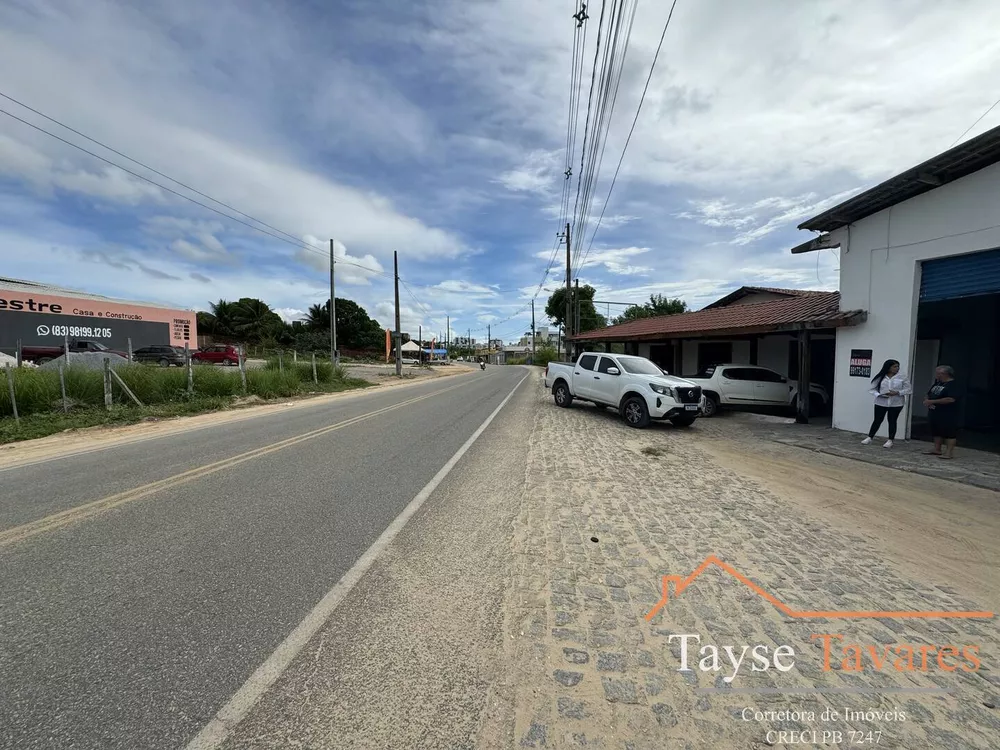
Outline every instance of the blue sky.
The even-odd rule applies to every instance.
[[[499,337],[514,340],[531,324],[525,308],[543,278],[557,225],[570,76],[573,0],[416,0],[410,3],[362,1],[148,0],[144,2],[6,0],[0,9],[0,91],[316,247],[314,252],[282,243],[177,198],[0,115],[0,274],[75,287],[98,293],[204,309],[211,299],[259,296],[290,318],[327,297],[327,242],[337,239],[339,295],[355,299],[386,326],[392,322],[392,251],[399,251],[404,330],[444,331],[447,314],[456,333],[472,328],[481,339],[490,321]],[[599,289],[598,299],[641,301],[654,292],[680,297],[696,308],[743,284],[836,289],[836,252],[791,257],[787,249],[807,239],[794,225],[849,195],[947,148],[999,95],[995,75],[1000,57],[1000,6],[987,0],[956,5],[912,0],[788,3],[777,0],[680,0],[609,210],[579,277]],[[599,214],[666,16],[667,2],[640,1],[592,214]],[[83,145],[85,141],[2,99],[0,107]],[[1000,107],[966,136],[999,124]]]

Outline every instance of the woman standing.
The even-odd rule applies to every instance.
[[[960,419],[959,418],[958,402],[959,394],[952,367],[947,366],[938,366],[935,372],[935,381],[929,390],[923,404],[927,407],[934,444],[933,450],[926,452],[930,455],[936,455],[943,459],[953,459]],[[943,441],[945,445],[945,453],[941,452]]]
[[[869,392],[875,397],[874,410],[874,417],[867,437],[861,442],[865,445],[870,444],[887,416],[889,424],[889,438],[884,445],[885,448],[891,448],[897,432],[898,417],[905,404],[905,397],[912,393],[912,388],[907,379],[899,374],[900,366],[898,361],[891,359],[885,361],[879,372],[872,380],[872,387]]]

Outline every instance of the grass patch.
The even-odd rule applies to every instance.
[[[140,408],[131,402],[116,382],[113,386],[114,403],[111,409],[104,408],[103,372],[70,366],[64,371],[69,411],[64,413],[58,371],[23,368],[13,370],[16,401],[21,419],[19,425],[15,422],[5,375],[0,373],[0,443],[38,438],[68,430],[98,426],[131,424],[153,418],[165,418],[203,413],[230,408],[246,402],[313,394],[337,393],[370,386],[369,381],[348,377],[344,368],[317,362],[318,384],[313,382],[311,363],[289,363],[280,370],[275,359],[274,366],[247,369],[247,387],[244,391],[239,373],[209,366],[193,368],[193,394],[187,391],[187,372],[185,368],[163,368],[133,365],[115,370],[144,405]]]

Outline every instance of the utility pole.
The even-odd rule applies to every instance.
[[[565,320],[564,327],[564,338],[566,345],[566,353],[567,361],[571,360],[569,338],[572,334],[571,327],[571,303],[572,299],[571,276],[571,233],[569,221],[566,225],[566,279],[565,281],[566,287]]]
[[[532,320],[532,332],[531,336],[532,350],[532,364],[534,364],[535,358],[536,348],[535,344],[536,336],[536,329],[534,307],[534,298],[531,302]]]
[[[335,275],[334,240],[330,239],[330,303],[329,307],[330,321],[331,349],[331,364],[336,365],[338,360],[337,353],[336,327],[335,312]]]
[[[574,331],[579,332],[581,328],[581,303],[579,289],[579,281],[578,277],[575,281],[575,291],[574,300],[575,304],[574,327]]]
[[[423,351],[422,328],[422,323],[418,327],[418,345],[420,348],[418,358],[422,363],[423,360]]]
[[[488,324],[487,350],[487,359],[489,359],[491,355],[492,349],[492,341],[491,328],[491,324]]]
[[[450,359],[450,314],[446,316],[446,322],[447,328],[445,342],[446,355],[446,359]]]
[[[399,287],[398,260],[398,252],[394,251],[394,280],[395,302],[395,361],[395,368],[397,377],[402,377],[402,367],[401,342],[402,344],[400,314]]]

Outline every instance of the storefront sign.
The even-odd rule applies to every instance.
[[[126,351],[130,339],[134,349],[152,345],[169,344],[171,339],[170,324],[163,322],[101,318],[78,315],[56,315],[34,312],[13,312],[9,310],[0,310],[0,349],[12,354],[19,340],[23,347],[43,346],[62,347],[66,337],[71,341],[94,341],[112,349]]]
[[[865,350],[851,349],[849,376],[871,378],[873,350]]]

